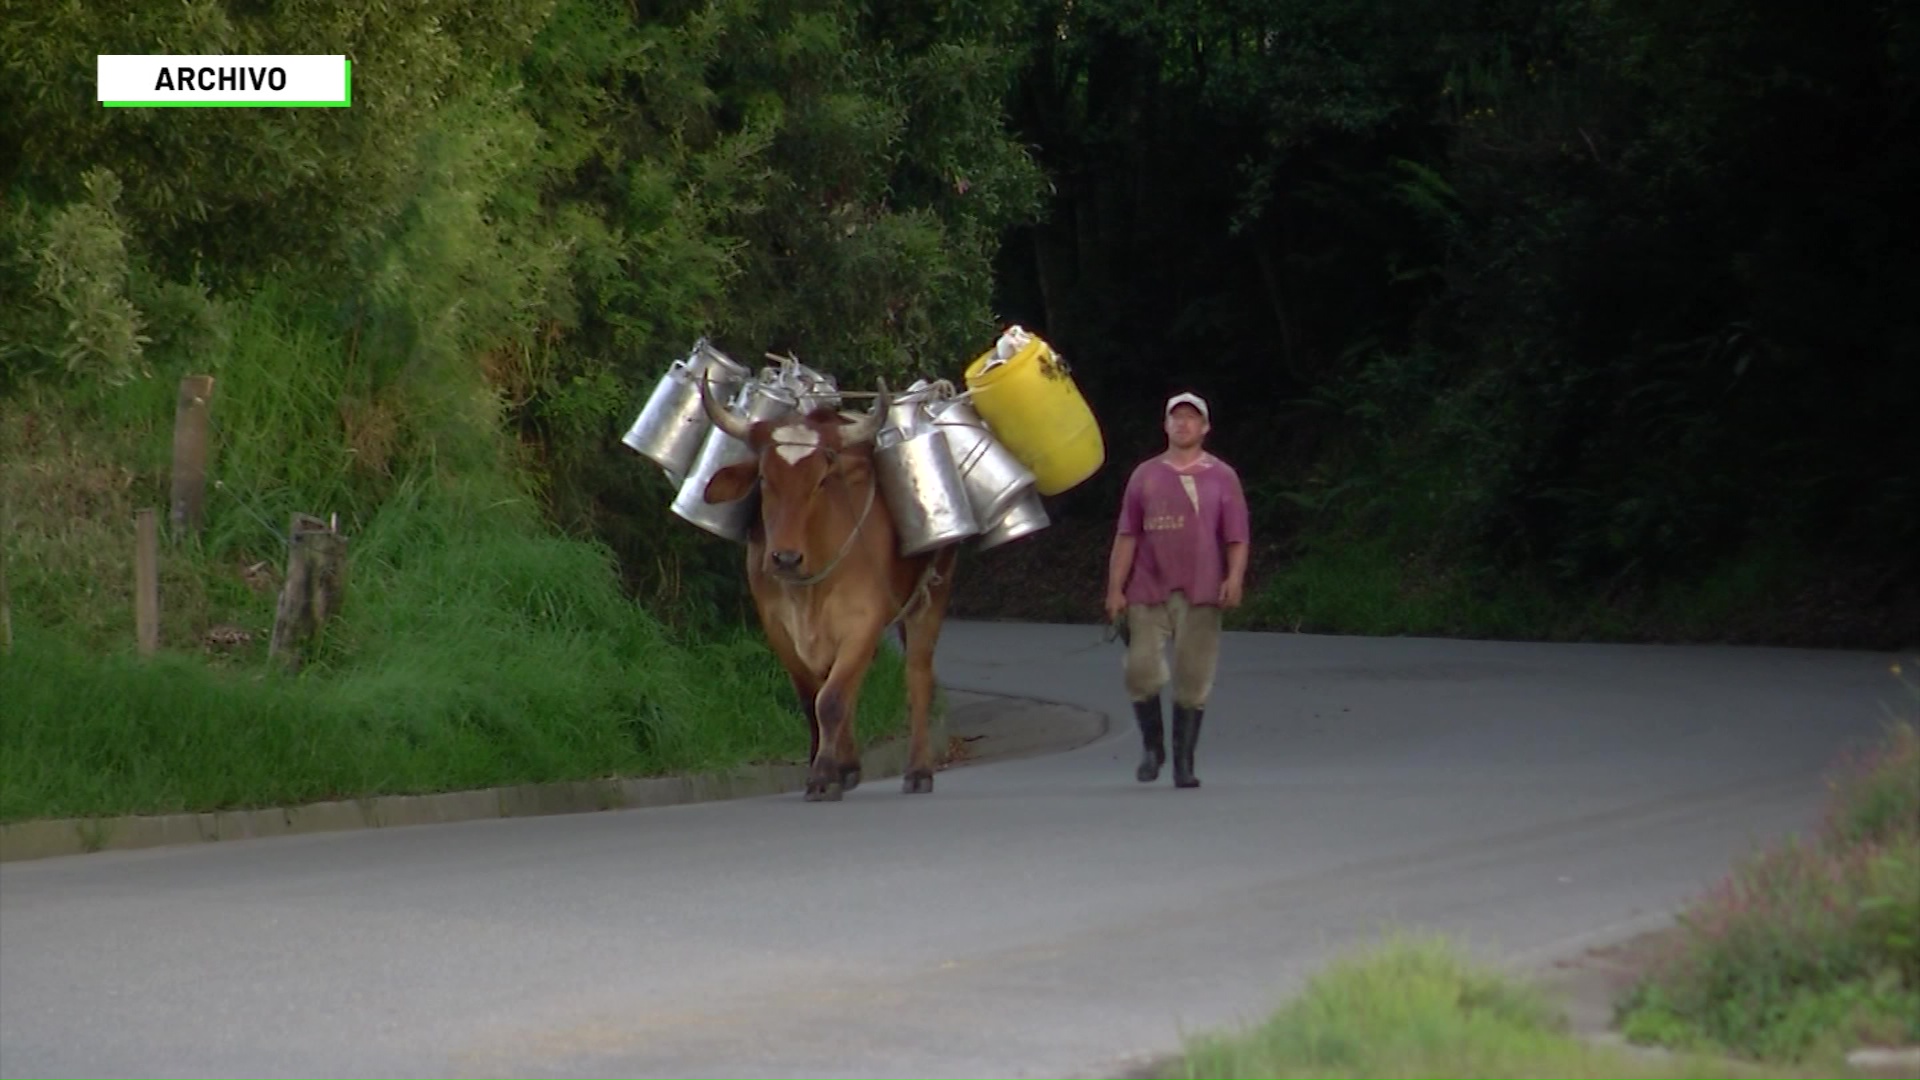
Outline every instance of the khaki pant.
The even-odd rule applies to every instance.
[[[1170,638],[1173,646],[1172,676],[1175,706],[1204,708],[1211,691],[1217,663],[1221,628],[1221,609],[1214,606],[1190,606],[1183,592],[1174,591],[1165,603],[1156,605],[1129,605],[1126,611],[1130,639],[1125,660],[1125,681],[1130,700],[1138,701],[1156,697],[1170,678],[1164,650]]]

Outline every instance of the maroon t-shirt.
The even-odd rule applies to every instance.
[[[1132,571],[1124,593],[1129,604],[1149,605],[1163,603],[1172,591],[1181,590],[1192,605],[1218,605],[1226,572],[1225,545],[1249,542],[1248,511],[1239,478],[1231,466],[1205,453],[1197,463],[1182,470],[1159,456],[1142,463],[1132,473],[1123,500],[1117,532],[1138,538]]]

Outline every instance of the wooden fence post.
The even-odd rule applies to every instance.
[[[6,571],[7,558],[5,541],[11,534],[12,524],[10,507],[0,507],[0,654],[10,653],[12,646],[11,606]]]
[[[135,610],[138,648],[141,656],[152,656],[158,651],[159,639],[158,547],[156,511],[149,507],[136,511]]]
[[[293,671],[304,663],[298,646],[310,640],[343,603],[347,576],[347,539],[332,522],[311,515],[295,513],[290,521],[287,572],[279,600],[269,650],[270,658],[279,657]]]
[[[203,521],[209,421],[208,411],[215,378],[207,375],[186,375],[180,382],[176,408],[171,479],[172,485],[170,523],[175,536],[199,532]]]

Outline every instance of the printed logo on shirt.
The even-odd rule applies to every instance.
[[[1177,514],[1162,514],[1160,515],[1150,515],[1145,518],[1144,524],[1146,531],[1152,532],[1165,531],[1177,531],[1185,526],[1185,515]]]

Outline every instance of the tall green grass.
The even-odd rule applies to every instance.
[[[432,792],[504,784],[722,768],[750,761],[803,761],[807,739],[792,693],[751,630],[725,641],[682,646],[667,641],[645,613],[573,630],[554,629],[549,612],[457,598],[418,614],[413,631],[356,642],[357,657],[292,677],[234,668],[217,669],[178,651],[144,662],[125,651],[103,657],[79,649],[40,628],[18,629],[13,651],[0,667],[0,820],[252,807],[381,794]],[[861,703],[861,736],[870,741],[895,729],[905,701],[898,661],[884,652]],[[569,583],[550,578],[543,602],[566,605]]]
[[[667,631],[659,614],[624,594],[613,558],[602,545],[557,534],[544,520],[525,461],[500,431],[499,405],[475,364],[371,362],[353,349],[349,332],[331,328],[287,298],[262,295],[233,312],[229,352],[206,361],[218,380],[212,410],[218,428],[205,533],[167,542],[162,553],[163,655],[146,661],[133,657],[132,512],[143,505],[165,513],[176,369],[123,387],[37,387],[0,404],[0,497],[13,516],[3,543],[14,600],[15,648],[0,659],[0,819],[233,808],[343,797],[727,767],[747,761],[804,759],[808,736],[791,688],[753,625],[695,641]],[[345,604],[296,676],[284,673],[266,657],[290,512],[337,513],[350,540]],[[860,703],[860,736],[867,742],[898,729],[905,708],[901,663],[884,649]],[[643,508],[663,528],[690,528],[660,507]]]

